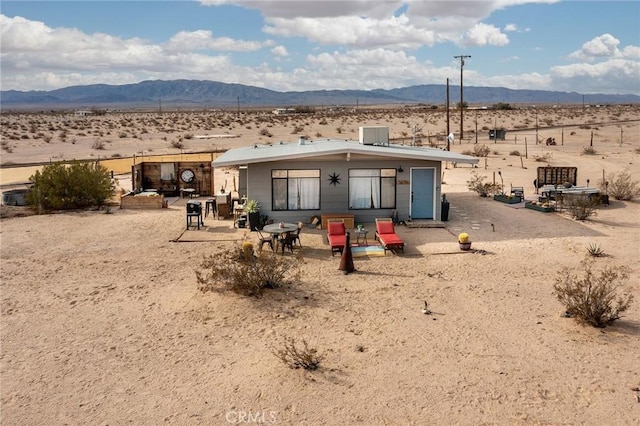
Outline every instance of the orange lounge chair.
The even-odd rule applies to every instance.
[[[381,244],[385,251],[390,250],[394,251],[399,249],[404,253],[404,243],[402,239],[395,233],[394,225],[392,221],[376,221],[376,232],[375,237]]]
[[[336,252],[342,253],[346,242],[346,233],[345,224],[342,222],[327,222],[327,238],[331,247],[332,255],[333,257]]]

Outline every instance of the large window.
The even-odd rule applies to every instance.
[[[396,169],[351,169],[349,172],[349,209],[390,209],[395,208],[396,200]]]
[[[272,170],[272,184],[273,210],[318,210],[320,207],[320,170]]]

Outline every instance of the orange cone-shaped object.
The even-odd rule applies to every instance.
[[[341,260],[339,268],[345,275],[351,272],[354,272],[355,270],[351,248],[350,239],[350,233],[347,231],[346,236],[345,245],[342,253]]]

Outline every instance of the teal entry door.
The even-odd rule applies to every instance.
[[[416,168],[411,170],[411,189],[410,214],[412,219],[434,219],[436,214],[435,209],[435,168]]]

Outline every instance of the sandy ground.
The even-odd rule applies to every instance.
[[[237,247],[245,238],[256,242],[256,235],[233,227],[231,221],[206,218],[204,229],[185,231],[184,200],[156,212],[113,209],[110,214],[94,211],[10,218],[1,220],[1,334],[0,373],[1,419],[3,424],[247,424],[537,424],[637,424],[640,412],[636,387],[640,386],[640,297],[639,267],[640,203],[615,201],[588,220],[580,223],[561,213],[546,214],[481,198],[467,190],[465,182],[474,170],[491,180],[494,172],[501,171],[506,185],[524,186],[526,198],[534,199],[532,183],[537,165],[577,165],[579,184],[594,183],[606,172],[628,171],[639,181],[640,133],[638,111],[621,112],[624,123],[602,124],[610,121],[611,111],[576,117],[576,127],[544,129],[541,136],[557,138],[558,146],[536,145],[532,129],[508,132],[506,142],[479,141],[492,149],[485,165],[445,169],[443,190],[451,203],[450,219],[443,229],[397,228],[407,245],[405,254],[354,258],[356,272],[346,275],[339,271],[340,257],[332,257],[322,231],[307,228],[302,232],[303,281],[254,299],[227,293],[199,293],[194,273],[205,255],[220,247]],[[561,315],[564,310],[553,294],[553,281],[563,266],[579,271],[588,244],[598,244],[609,256],[594,260],[598,269],[606,265],[627,265],[631,270],[629,287],[637,299],[623,319],[604,329],[589,328]],[[271,353],[289,338],[306,339],[326,356],[315,372],[289,369]],[[39,159],[44,147],[23,145],[3,154],[3,163]],[[471,235],[475,252],[460,252],[455,235],[463,230]],[[402,128],[426,117],[416,116],[391,120],[392,128]],[[509,129],[526,121],[528,112],[511,115]],[[284,131],[274,124],[272,132],[293,141],[290,122]],[[46,145],[75,146],[78,158],[86,153],[80,143],[52,142]],[[582,155],[593,130],[596,155]],[[455,151],[473,150],[473,139],[453,146]],[[524,137],[530,138],[526,158],[508,154],[516,149],[524,156]],[[434,314],[421,313],[426,299]],[[345,119],[337,118],[325,128],[335,128]],[[547,163],[534,160],[548,153]]]

